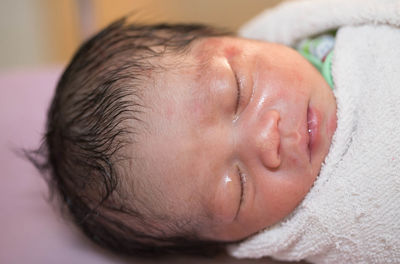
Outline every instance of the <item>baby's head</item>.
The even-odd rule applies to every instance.
[[[331,90],[320,74],[294,50],[281,45],[232,37],[207,26],[178,25],[132,26],[121,19],[93,37],[80,48],[60,80],[48,116],[46,142],[51,185],[69,209],[76,223],[92,239],[99,244],[119,252],[140,255],[174,252],[193,253],[212,250],[228,242],[237,241],[279,221],[292,212],[310,189],[327,154],[336,125],[336,104]]]

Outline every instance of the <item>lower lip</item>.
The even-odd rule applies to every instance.
[[[309,107],[307,111],[307,123],[309,136],[309,140],[308,147],[310,155],[310,162],[312,159],[312,155],[319,141],[320,118],[320,114],[313,108]]]

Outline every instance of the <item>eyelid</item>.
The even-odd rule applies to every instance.
[[[234,74],[236,82],[237,93],[237,97],[235,109],[235,114],[239,113],[238,112],[239,106],[240,106],[241,94],[241,84],[240,80],[237,75],[235,71],[234,70]]]
[[[242,206],[244,199],[245,188],[246,180],[245,174],[242,173],[239,166],[237,166],[237,169],[240,181],[241,191],[239,205],[238,211],[239,213],[240,209]]]

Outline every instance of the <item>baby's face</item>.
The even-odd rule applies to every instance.
[[[145,183],[154,206],[158,211],[171,216],[187,216],[196,222],[195,227],[203,238],[229,241],[241,239],[277,222],[292,212],[308,192],[319,172],[323,161],[328,152],[336,125],[336,103],[331,90],[319,72],[294,50],[281,45],[236,38],[221,37],[198,40],[186,56],[169,57],[163,58],[163,65],[167,65],[165,72],[150,73],[155,80],[147,98],[152,98],[146,118],[150,132],[144,137],[139,149],[147,161],[145,170],[148,174]]]

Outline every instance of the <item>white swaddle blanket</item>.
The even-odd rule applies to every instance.
[[[309,193],[293,213],[281,222],[249,238],[243,242],[228,248],[230,255],[240,258],[259,258],[267,255],[282,260],[296,260],[305,259],[311,262],[322,263],[400,263],[400,27],[400,0],[316,0],[291,2],[262,14],[243,28],[241,34],[246,37],[261,39],[292,45],[301,39],[338,27],[332,65],[332,73],[335,85],[334,91],[338,107],[338,126],[333,139],[332,146],[318,177]]]

